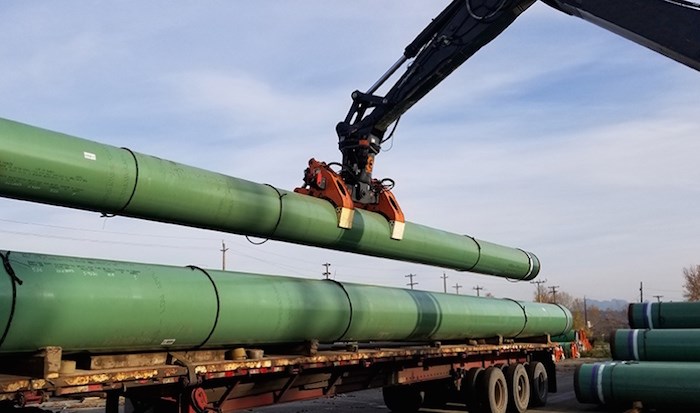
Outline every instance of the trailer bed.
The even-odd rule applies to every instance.
[[[257,350],[247,353],[261,357],[236,360],[234,356],[242,354],[229,349],[179,352],[155,352],[99,355],[79,354],[63,355],[60,348],[47,348],[32,356],[0,356],[0,402],[22,406],[45,401],[53,397],[65,397],[101,394],[107,397],[106,412],[116,411],[119,395],[138,403],[172,404],[171,409],[161,409],[181,412],[198,411],[197,407],[211,406],[223,412],[290,401],[316,398],[369,388],[416,383],[454,378],[457,372],[465,372],[468,368],[540,361],[550,370],[550,389],[557,390],[552,355],[556,345],[546,340],[535,342],[448,344],[433,343],[393,346],[376,345],[366,348],[352,343],[342,347],[319,348],[312,343],[294,348]],[[279,354],[270,352],[288,350],[299,353]]]

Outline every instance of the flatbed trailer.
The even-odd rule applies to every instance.
[[[106,397],[105,413],[118,413],[121,397],[125,397],[125,412],[164,412],[177,413],[230,412],[266,405],[325,397],[360,390],[382,387],[386,404],[393,411],[415,411],[422,407],[439,407],[449,402],[464,403],[468,406],[494,412],[505,412],[506,406],[515,404],[515,411],[526,411],[526,407],[545,404],[548,392],[557,392],[553,356],[556,345],[544,338],[522,342],[498,339],[474,341],[466,343],[385,343],[320,345],[312,342],[303,345],[174,352],[146,352],[119,354],[64,354],[59,347],[45,348],[33,355],[5,355],[0,358],[0,405],[22,408],[56,397],[83,397],[97,394]]]

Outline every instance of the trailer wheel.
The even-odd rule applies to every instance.
[[[435,408],[444,408],[448,401],[451,389],[450,385],[450,381],[442,380],[429,382],[422,386],[424,396],[423,399],[422,407]]]
[[[508,402],[508,391],[505,377],[501,369],[496,367],[488,367],[483,374],[482,386],[481,387],[483,392],[482,394],[484,406],[488,412],[495,413],[506,413]]]
[[[548,394],[548,375],[544,365],[540,362],[535,361],[528,364],[527,368],[526,368],[531,390],[530,401],[530,407],[536,407],[546,405]]]
[[[156,403],[153,401],[149,401],[127,397],[125,400],[124,409],[122,410],[126,413],[152,413],[156,411]]]
[[[475,367],[468,370],[461,382],[461,388],[462,398],[469,412],[477,412],[481,410],[481,401],[479,397],[479,386],[478,384],[483,376],[484,369],[480,367]]]
[[[422,406],[423,400],[421,393],[417,387],[408,385],[399,385],[395,386],[389,386],[383,387],[383,397],[386,407],[393,412],[410,413],[417,412],[420,408]]]
[[[530,384],[526,369],[523,365],[518,363],[516,364],[509,365],[505,373],[508,391],[509,392],[508,403],[509,410],[518,413],[523,413],[527,410],[530,399],[530,392],[531,394]]]

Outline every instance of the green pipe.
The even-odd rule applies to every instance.
[[[425,291],[411,290],[343,283],[344,288],[352,304],[353,320],[343,339],[348,341],[385,340],[458,340],[466,338],[486,338],[500,336],[508,338],[530,337],[565,333],[572,328],[572,316],[567,308],[554,304],[529,303],[512,300],[434,293]]]
[[[700,363],[676,362],[648,362],[606,362],[590,364],[584,364],[577,367],[574,376],[574,387],[577,400],[581,403],[591,403],[614,406],[621,405],[629,408],[634,401],[641,401],[645,409],[654,407],[659,408],[675,406],[691,407],[695,412],[700,405]]]
[[[611,336],[611,351],[614,360],[666,361],[700,361],[700,329],[676,329],[654,330],[628,329],[618,329]]]
[[[647,302],[645,303],[631,303],[628,308],[628,316],[630,328],[635,329],[671,329],[700,328],[700,302],[663,302],[651,303]]]
[[[567,333],[568,334],[556,336],[552,336],[551,339],[552,342],[569,342],[567,343],[573,342],[578,340],[577,334],[577,330],[572,330]]]
[[[89,351],[93,352],[207,348],[219,348],[244,344],[297,343],[315,339],[325,343],[341,341],[419,341],[462,340],[502,336],[506,338],[527,337],[566,333],[571,325],[571,314],[566,308],[551,304],[517,302],[513,300],[454,295],[317,280],[136,263],[14,252],[1,252],[0,280],[0,353],[30,352],[46,346],[60,346],[65,351]]]
[[[502,246],[461,235],[407,222],[403,239],[399,241],[391,239],[389,223],[382,215],[357,209],[350,231],[338,227],[335,208],[327,201],[235,178],[114,147],[6,120],[0,119],[0,196],[55,205],[228,232],[369,255],[523,280],[534,279],[541,266],[535,255],[519,249]]]

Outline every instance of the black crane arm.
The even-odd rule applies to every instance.
[[[343,155],[341,175],[351,193],[353,200],[361,204],[376,203],[377,195],[371,184],[374,157],[379,151],[387,128],[414,104],[429,92],[453,71],[482,47],[494,39],[514,21],[517,16],[533,4],[535,0],[454,0],[405,48],[404,55],[366,92],[355,91],[352,95],[353,102],[346,118],[336,126],[339,139],[339,147]],[[403,63],[414,58],[405,72],[384,96],[374,95],[376,91]]]
[[[700,4],[682,0],[541,0],[545,3],[565,13],[576,16],[590,22],[666,56],[700,72]]]
[[[347,115],[336,127],[342,159],[341,169],[339,173],[331,169],[330,165],[312,159],[305,172],[304,186],[294,191],[330,200],[337,208],[340,227],[351,228],[354,207],[369,209],[385,216],[392,227],[392,239],[402,239],[404,216],[388,185],[372,177],[375,156],[379,153],[387,130],[406,111],[481,48],[499,35],[536,0],[453,0],[404,50],[403,56],[366,92],[356,91],[352,93],[353,102]],[[700,4],[685,0],[541,0],[546,4],[562,12],[582,18],[658,52],[700,72]],[[377,90],[400,68],[411,59],[405,71],[384,96],[376,95]]]
[[[413,105],[482,47],[495,38],[536,0],[454,0],[406,47],[403,56],[366,92],[355,91],[352,95],[353,102],[346,118],[337,125],[336,129],[339,139],[339,148],[343,155],[341,175],[354,201],[359,204],[376,204],[378,185],[372,185],[373,157],[379,153],[387,128]],[[700,70],[700,5],[685,0],[541,0],[559,11],[582,18],[667,56],[696,70]],[[409,59],[414,59],[385,96],[378,96],[374,92]]]

